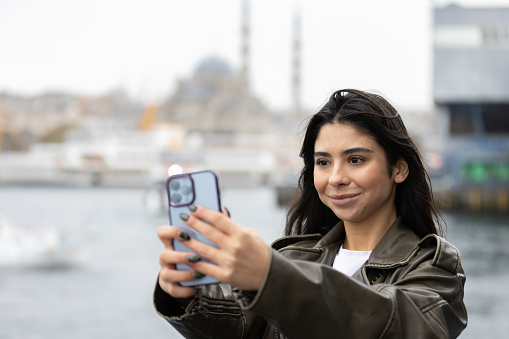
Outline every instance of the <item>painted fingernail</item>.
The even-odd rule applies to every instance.
[[[183,213],[178,216],[184,221],[187,221],[189,219],[189,215]]]
[[[227,213],[229,218],[230,217],[231,219],[231,214],[228,208],[226,207],[224,207],[224,209]]]
[[[203,259],[200,256],[196,255],[190,255],[192,256],[188,256],[187,260],[192,263],[198,262],[199,261]]]
[[[190,240],[190,238],[189,234],[185,233],[187,232],[182,231],[178,233],[178,235],[181,239],[182,240],[186,240],[184,241]]]
[[[197,210],[197,206],[193,204],[189,205],[188,207],[191,212],[195,212]]]
[[[193,271],[193,276],[195,279],[199,279],[205,277],[205,275],[197,271],[195,271],[194,273]]]

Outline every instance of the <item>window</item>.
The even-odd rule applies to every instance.
[[[452,105],[450,108],[450,131],[451,135],[473,135],[475,130],[473,116],[472,117],[471,107],[468,105]]]
[[[495,134],[499,135],[501,134],[505,135],[509,135],[509,104],[492,104],[483,106],[483,122],[486,134],[490,135]]]
[[[450,134],[458,136],[467,136],[474,135],[476,132],[488,135],[509,135],[509,103],[502,103],[500,104],[454,104],[450,106]]]

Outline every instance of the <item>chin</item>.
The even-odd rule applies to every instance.
[[[340,219],[344,221],[351,222],[353,222],[359,219],[359,217],[354,213],[348,213],[344,211],[339,211],[336,209],[332,209],[332,210],[336,216]]]

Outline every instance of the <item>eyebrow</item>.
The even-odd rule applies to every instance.
[[[341,152],[341,156],[346,156],[355,153],[374,153],[374,151],[372,150],[361,147],[357,147],[349,149],[348,149]],[[331,154],[327,152],[317,151],[319,152],[314,152],[314,157],[331,157]]]

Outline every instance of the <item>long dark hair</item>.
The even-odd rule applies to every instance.
[[[429,176],[423,164],[422,158],[416,146],[410,137],[402,120],[395,108],[386,100],[379,95],[352,89],[345,89],[334,92],[329,100],[319,112],[312,116],[308,124],[300,153],[304,161],[304,165],[298,182],[299,192],[294,202],[290,205],[287,216],[285,235],[320,233],[325,234],[340,220],[327,206],[322,203],[314,186],[313,172],[314,168],[314,145],[320,130],[325,124],[340,123],[345,123],[373,137],[385,151],[390,176],[392,173],[392,167],[399,158],[406,160],[410,173],[404,182],[397,184],[395,201],[397,215],[402,218],[403,223],[421,237],[431,233],[442,235],[443,231],[442,225],[445,221],[442,215],[435,205],[432,193]]]

